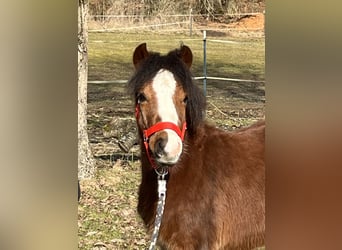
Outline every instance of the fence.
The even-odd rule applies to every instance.
[[[229,77],[224,77],[212,75],[208,74],[207,65],[207,42],[216,43],[233,44],[237,44],[242,42],[225,40],[211,39],[207,39],[206,33],[208,32],[204,31],[203,32],[203,40],[202,38],[203,44],[202,46],[203,50],[203,75],[201,76],[195,76],[194,79],[197,80],[202,80],[203,82],[203,88],[204,94],[206,97],[207,87],[207,80],[224,81],[242,83],[251,83],[256,84],[260,83],[262,84],[266,82],[264,80],[246,79],[245,79]],[[88,83],[93,84],[105,84],[118,83],[122,84],[127,82],[127,80],[122,79],[119,79],[115,80],[89,80]],[[199,41],[199,39],[188,39],[188,41]]]
[[[232,23],[227,24],[210,22],[207,18],[201,15],[193,15],[191,9],[188,14],[150,16],[142,15],[99,15],[89,16],[89,32],[98,33],[140,33],[145,34],[152,31],[161,32],[175,32],[182,32],[191,37],[188,39],[182,39],[182,41],[190,42],[197,40],[199,43],[202,39],[197,39],[192,36],[194,33],[197,37],[203,34],[203,75],[194,78],[198,80],[203,80],[203,85],[204,93],[206,93],[206,80],[243,82],[257,83],[262,81],[257,81],[254,79],[238,79],[232,77],[228,78],[223,74],[217,74],[213,71],[207,75],[206,54],[206,42],[218,44],[233,44],[238,42],[220,39],[207,39],[205,35],[207,31],[209,36],[215,36],[215,38],[228,34],[234,36],[231,32],[242,32],[250,36],[264,36],[264,13],[257,12],[249,13],[241,13],[220,15],[216,15],[217,18],[222,17],[228,18],[233,16],[238,17],[260,17],[259,25],[255,26],[243,25]],[[100,81],[93,78],[88,82],[93,84],[110,83],[123,83],[127,80],[112,80]],[[219,50],[223,46],[216,46],[215,50]],[[200,73],[197,66],[197,76]],[[129,41],[125,40],[126,43],[135,41]]]
[[[144,30],[170,32],[168,31],[187,32],[191,37],[194,32],[200,32],[205,29],[207,30],[231,32],[243,30],[244,31],[263,31],[264,27],[238,27],[232,23],[229,24],[229,22],[225,24],[221,23],[220,27],[208,27],[208,23],[210,23],[209,15],[208,17],[201,15],[193,15],[190,8],[189,14],[167,15],[148,16],[144,15],[93,15],[89,16],[89,32],[99,32],[138,31]],[[249,13],[240,13],[230,14],[214,15],[218,18],[228,20],[232,18],[239,19],[243,17],[252,16],[264,15],[264,13],[258,12],[251,12]]]

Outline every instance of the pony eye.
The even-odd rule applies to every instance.
[[[187,104],[188,100],[188,99],[187,95],[183,100],[183,103],[186,104]]]
[[[147,99],[143,93],[139,93],[137,96],[137,103],[141,103],[147,100]]]

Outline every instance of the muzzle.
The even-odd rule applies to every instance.
[[[185,132],[187,128],[186,127],[186,122],[184,122],[181,129],[175,124],[171,122],[159,122],[145,130],[143,130],[143,137],[146,153],[152,167],[155,169],[158,167],[153,158],[151,157],[148,143],[151,136],[157,132],[167,129],[173,130],[180,137],[181,141],[184,141]],[[138,121],[140,117],[140,106],[138,103],[136,106],[135,112],[136,120]]]

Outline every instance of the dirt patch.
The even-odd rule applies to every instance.
[[[235,28],[239,29],[254,30],[260,30],[264,29],[264,22],[265,18],[264,14],[259,14],[252,16],[247,16],[240,19],[239,21],[229,24],[229,26]]]
[[[216,22],[203,19],[195,23],[195,28],[199,30],[207,30],[207,34],[213,36],[221,36],[244,37],[260,37],[264,36],[264,26],[265,14],[257,14],[255,15],[251,15],[242,17],[238,21],[229,23],[221,22]]]

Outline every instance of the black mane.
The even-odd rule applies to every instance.
[[[130,94],[136,102],[136,98],[140,91],[147,82],[151,81],[160,69],[165,69],[173,73],[176,79],[182,86],[187,95],[188,99],[186,113],[187,128],[190,135],[194,134],[198,125],[204,120],[204,115],[206,103],[205,98],[202,92],[193,82],[191,73],[186,64],[181,60],[180,49],[171,50],[167,55],[160,55],[160,53],[150,52],[148,56],[140,65],[128,83],[128,90]]]

